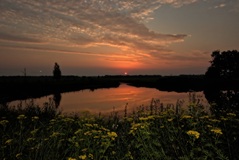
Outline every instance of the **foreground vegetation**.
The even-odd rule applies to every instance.
[[[88,113],[83,113],[76,115],[64,115],[57,111],[51,102],[47,103],[42,107],[38,107],[33,103],[29,104],[26,108],[22,108],[20,104],[18,107],[0,106],[0,159],[22,159],[26,160],[49,159],[67,160],[80,159],[118,159],[122,160],[135,159],[239,159],[238,150],[239,152],[239,120],[237,115],[233,113],[223,113],[218,117],[206,113],[202,105],[194,101],[189,105],[187,110],[176,111],[169,109],[161,112],[157,103],[153,103],[147,108],[142,107],[137,109],[134,113],[127,114],[127,108],[123,116],[115,112],[108,116],[96,115],[92,115]]]

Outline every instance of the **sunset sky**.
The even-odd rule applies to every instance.
[[[154,74],[167,75],[190,74],[204,74],[210,63],[212,50],[239,50],[239,0],[0,0],[0,76],[5,75],[22,75],[25,67],[29,76],[51,75],[55,61],[59,64],[63,75],[77,75],[81,76],[102,75],[117,75],[126,73],[131,74]]]

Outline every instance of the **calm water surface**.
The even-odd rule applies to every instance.
[[[161,103],[168,104],[176,104],[177,100],[185,100],[185,105],[188,101],[189,97],[189,93],[180,93],[174,92],[160,91],[156,89],[151,88],[139,87],[139,88],[131,86],[125,84],[121,84],[118,88],[98,89],[93,91],[89,90],[83,90],[75,92],[62,93],[59,108],[63,113],[68,113],[88,111],[92,113],[109,113],[115,111],[123,112],[127,103],[127,111],[131,111],[135,109],[140,106],[148,106],[152,99],[159,99]],[[42,97],[43,98],[34,99],[35,103],[41,106],[45,102],[49,102],[49,99],[53,99],[53,95]],[[196,95],[203,99],[203,101],[206,101],[202,92],[197,92]],[[10,103],[11,104],[15,105],[21,101],[15,101]],[[27,100],[21,102],[26,103],[31,100]]]

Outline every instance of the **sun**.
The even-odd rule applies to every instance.
[[[124,75],[128,75],[128,73],[126,72],[124,72]]]

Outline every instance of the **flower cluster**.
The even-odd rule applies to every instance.
[[[193,137],[197,139],[200,137],[200,133],[196,131],[192,130],[191,130],[187,131],[187,133],[188,135]]]

